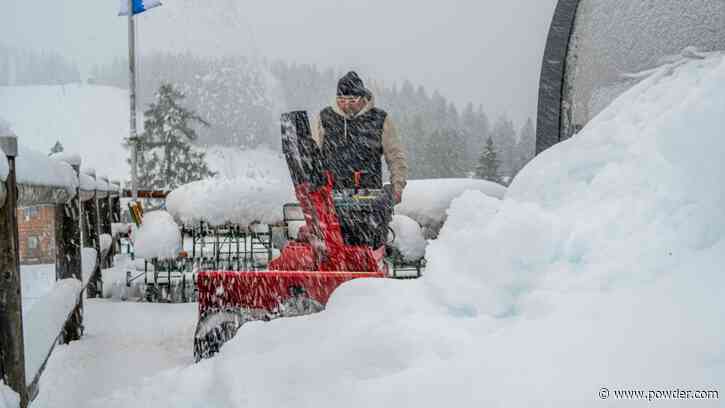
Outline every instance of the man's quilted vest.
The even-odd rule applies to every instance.
[[[334,177],[336,189],[349,188],[354,188],[354,172],[359,171],[365,172],[361,178],[360,188],[382,188],[382,166],[381,157],[383,153],[382,142],[383,126],[387,113],[380,109],[374,108],[363,114],[348,120],[335,112],[330,106],[321,112],[320,118],[324,133],[324,139],[321,148],[324,168],[331,171]]]

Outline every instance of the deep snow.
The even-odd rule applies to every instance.
[[[725,301],[725,213],[724,157],[725,153],[725,60],[718,56],[677,66],[665,66],[618,98],[575,137],[547,150],[527,165],[513,182],[502,201],[478,191],[465,191],[448,206],[445,226],[427,248],[427,275],[415,281],[359,280],[343,285],[334,293],[325,312],[309,316],[246,324],[215,358],[191,365],[191,339],[196,313],[193,305],[166,305],[88,301],[86,339],[58,349],[49,362],[36,407],[249,407],[490,406],[522,407],[537,406],[577,407],[618,402],[599,400],[600,387],[651,389],[719,389],[725,376],[725,327],[721,324]],[[664,406],[684,406],[685,401],[657,401]],[[719,406],[718,401],[696,401],[702,407]]]
[[[722,182],[725,150],[725,64],[720,56],[670,69],[665,66],[617,99],[575,137],[541,154],[517,176],[502,202],[472,190],[453,201],[439,238],[429,244],[427,276],[417,281],[359,280],[337,289],[324,313],[299,318],[251,323],[223,348],[219,356],[192,366],[181,365],[153,377],[139,387],[121,389],[89,405],[108,407],[154,406],[158,407],[391,406],[518,406],[547,405],[579,407],[596,401],[600,387],[717,389],[725,375],[725,328],[720,322],[725,301],[722,269],[725,251],[725,186]],[[713,400],[697,402],[702,406],[717,406]]]

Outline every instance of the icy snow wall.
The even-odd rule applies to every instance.
[[[601,388],[657,390],[719,390],[725,377],[725,327],[721,322],[725,303],[725,183],[721,182],[725,169],[725,61],[721,55],[706,59],[663,67],[615,100],[576,136],[540,154],[517,175],[502,202],[472,190],[453,201],[441,234],[428,246],[426,274],[419,280],[358,279],[337,289],[322,314],[246,324],[215,358],[193,365],[183,365],[146,380],[142,386],[120,391],[94,402],[93,407],[122,408],[133,406],[192,407],[556,407],[621,406],[612,393],[608,401],[601,401]],[[664,406],[722,407],[715,399],[692,401],[657,401]]]
[[[628,74],[653,68],[680,56],[686,48],[693,47],[701,52],[725,50],[725,3],[721,0],[668,0],[646,1],[618,0],[559,0],[552,22],[542,64],[537,125],[537,153],[569,137],[587,123],[617,96],[637,82],[637,78],[630,78]]]

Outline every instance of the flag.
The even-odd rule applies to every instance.
[[[160,6],[162,4],[160,0],[132,0],[133,8],[133,14],[135,15],[143,12],[154,7]],[[129,4],[128,0],[120,0],[120,7],[119,16],[127,16],[129,11],[128,9]]]

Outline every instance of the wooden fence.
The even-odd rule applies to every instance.
[[[109,186],[107,180],[100,183],[94,174],[85,175],[80,172],[80,163],[70,163],[78,180],[74,194],[66,188],[44,185],[17,183],[16,161],[24,159],[18,156],[17,140],[15,136],[1,136],[0,148],[7,156],[10,170],[6,181],[0,180],[0,378],[20,396],[21,408],[25,408],[37,396],[40,377],[56,343],[66,343],[80,339],[83,334],[83,293],[87,288],[89,297],[100,296],[102,292],[101,268],[110,267],[113,259],[113,244],[104,252],[102,235],[107,234],[111,238],[111,223],[120,221],[120,186],[113,188],[97,188],[104,185]],[[56,280],[72,278],[89,283],[81,291],[74,308],[70,311],[56,340],[45,354],[44,362],[36,373],[26,373],[23,321],[17,208],[38,205],[55,205]],[[83,279],[83,267],[82,250],[85,246],[96,249],[97,257],[92,275],[87,279]]]

